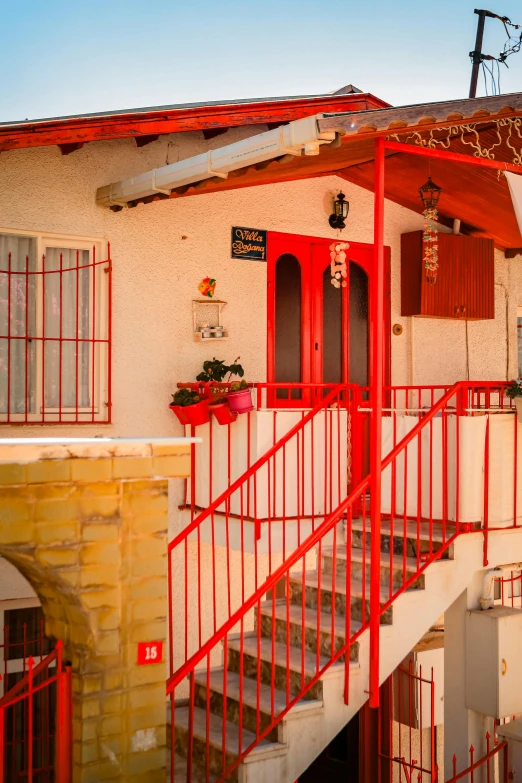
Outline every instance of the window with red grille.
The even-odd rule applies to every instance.
[[[111,331],[111,273],[110,246],[100,242],[40,234],[2,231],[0,235],[0,423],[54,423],[59,424],[109,422],[111,417],[110,387]]]

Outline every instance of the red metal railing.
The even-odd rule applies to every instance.
[[[452,386],[387,389],[389,409],[383,409],[383,460],[381,466],[381,523],[376,546],[369,513],[370,475],[342,499],[348,483],[334,456],[340,457],[340,434],[326,450],[325,494],[321,513],[312,513],[309,528],[304,527],[303,487],[313,494],[318,475],[314,452],[320,417],[324,416],[326,432],[342,432],[342,416],[361,431],[373,400],[363,400],[368,391],[338,387],[329,392],[314,409],[300,414],[300,421],[182,531],[169,546],[170,606],[180,607],[183,623],[171,627],[171,674],[167,688],[172,704],[172,747],[177,748],[176,697],[188,698],[188,712],[185,716],[187,765],[186,780],[192,780],[193,750],[205,759],[205,773],[224,780],[256,745],[264,739],[297,701],[307,695],[331,664],[344,660],[345,696],[348,700],[350,652],[361,633],[375,625],[375,635],[395,599],[407,589],[414,588],[428,565],[444,555],[458,534],[484,528],[485,556],[491,508],[491,486],[497,468],[490,462],[493,413],[510,413],[502,426],[513,433],[513,404],[504,397],[505,383],[461,383]],[[232,747],[226,736],[228,666],[231,660],[239,670],[238,721],[241,728],[244,703],[243,681],[247,676],[256,682],[255,739],[245,748],[240,728]],[[218,769],[211,749],[210,716],[221,709],[211,698],[211,674],[214,688],[217,676],[222,697],[222,758]],[[336,639],[327,652],[320,645],[321,627],[334,638],[339,636],[339,620],[325,596],[325,585],[332,596],[342,593],[342,640]],[[195,709],[206,712],[205,740],[194,734]],[[305,641],[310,622],[317,633],[312,667]],[[289,468],[284,457],[291,453],[297,467],[294,483],[284,481]],[[378,683],[379,655],[370,643],[370,669]],[[261,699],[262,676],[271,691],[268,715]],[[311,568],[317,595],[316,606],[307,604]],[[257,514],[261,503],[260,478],[264,470],[265,515]],[[276,643],[284,644],[283,673],[275,655]],[[261,618],[268,606],[272,614],[271,628],[262,627]],[[325,572],[322,555],[328,546],[332,565]],[[516,459],[516,446],[503,451],[503,460]],[[287,514],[290,492],[300,512]],[[226,666],[217,674],[210,668],[220,664],[221,646]],[[290,641],[297,624],[300,654]],[[517,471],[511,495],[516,508]],[[286,490],[273,501],[274,486]],[[296,526],[292,543],[288,541],[292,521]],[[358,540],[357,559],[353,561],[353,541]],[[284,692],[284,705],[275,695],[278,688]],[[237,524],[235,550],[231,523]],[[283,522],[276,544],[277,522]],[[261,665],[261,650],[269,650]],[[276,610],[280,623],[276,639]],[[345,545],[340,526],[345,527]]]
[[[486,736],[487,753],[479,759],[475,760],[476,751],[472,744],[469,749],[469,766],[465,769],[458,773],[456,772],[457,766],[457,757],[453,755],[453,773],[451,777],[446,779],[445,783],[457,783],[457,781],[468,781],[472,783],[480,781],[506,783],[510,780],[508,761],[508,745],[506,741],[496,744],[492,748],[490,747],[491,739],[488,732]],[[499,767],[499,775],[496,774],[495,765],[496,756],[500,760]],[[433,779],[437,783],[439,779],[438,775]]]
[[[388,720],[378,722],[379,731],[378,746],[380,773],[383,780],[397,780],[401,783],[418,783],[437,782],[455,783],[460,780],[507,783],[509,776],[507,741],[500,742],[495,738],[492,746],[490,732],[485,733],[485,753],[480,758],[472,744],[469,749],[469,766],[458,772],[458,758],[453,754],[451,770],[444,770],[444,779],[441,775],[441,768],[437,758],[437,751],[443,747],[437,748],[435,681],[433,667],[428,676],[423,676],[421,665],[416,673],[411,658],[407,666],[401,664],[382,687],[387,690]],[[443,740],[451,746],[452,738],[446,735]],[[438,723],[443,723],[439,716]]]
[[[294,424],[280,435],[278,423],[286,413],[270,412],[264,439],[263,456],[253,457],[253,426],[250,413],[241,417],[242,437],[234,441],[230,426],[217,428],[218,432],[227,430],[221,452],[216,446],[216,435],[211,425],[208,431],[208,471],[205,476],[209,493],[205,498],[205,510],[198,508],[198,472],[193,451],[193,476],[186,508],[191,511],[188,525],[169,543],[170,613],[170,647],[171,677],[181,670],[190,659],[245,602],[286,559],[347,496],[348,472],[347,430],[351,406],[351,386],[338,386],[325,390],[313,409],[297,411]],[[212,494],[218,465],[226,475],[221,482],[223,489],[214,500]],[[244,449],[235,481],[233,461],[238,445]],[[182,607],[183,622],[176,622],[172,610],[173,606]],[[263,389],[268,384],[258,384],[258,403]]]
[[[57,783],[72,783],[72,712],[71,667],[64,664],[62,657],[63,643],[58,642],[55,649],[37,664],[31,655],[24,663],[24,675],[0,698],[0,783],[13,783],[18,780],[25,780],[29,783],[53,780]]]
[[[435,726],[435,688],[434,669],[430,669],[429,676],[423,676],[422,665],[415,672],[411,658],[407,665],[400,665],[391,677],[389,677],[382,687],[388,689],[388,703],[391,707],[386,731],[382,730],[380,720],[379,727],[378,748],[380,769],[383,779],[387,779],[386,768],[391,774],[390,780],[398,777],[399,783],[410,782],[416,779],[420,781],[436,780],[437,768],[437,744]],[[395,774],[391,772],[395,767]]]
[[[36,423],[73,424],[111,422],[111,347],[112,333],[111,292],[112,282],[110,248],[108,244],[106,259],[96,260],[96,245],[90,249],[48,248],[38,263],[35,252],[28,254],[8,252],[0,261],[0,424],[31,424]]]

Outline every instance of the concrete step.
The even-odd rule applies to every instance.
[[[305,595],[304,602],[306,606],[316,610],[319,599],[319,579],[320,581],[320,600],[321,610],[327,613],[331,613],[332,607],[333,575],[321,573],[320,578],[317,570],[305,572],[304,576],[300,573],[294,573],[290,575],[291,602],[300,606],[303,602],[302,595],[304,585]],[[350,585],[350,615],[356,622],[363,623],[368,621],[370,593],[369,583],[352,578]],[[345,579],[335,579],[335,613],[345,617],[346,611],[346,584]],[[381,623],[389,625],[392,621],[392,607],[388,607],[381,615]],[[387,603],[390,591],[381,586],[380,603],[382,607]]]
[[[448,523],[446,527],[446,535],[444,539],[441,523],[434,522],[430,528],[430,523],[421,521],[419,525],[417,521],[407,520],[405,525],[403,518],[396,518],[392,521],[384,518],[381,522],[381,551],[388,553],[392,550],[395,555],[403,555],[406,545],[406,555],[417,560],[417,556],[422,561],[431,552],[437,552],[454,533],[454,525]],[[369,515],[365,520],[358,518],[352,520],[352,552],[356,549],[369,548],[371,529]],[[451,544],[440,556],[444,559],[451,559],[453,555],[453,548]]]
[[[223,699],[226,673],[226,686],[227,720],[238,725],[242,723],[243,727],[258,735],[270,726],[274,718],[286,709],[290,700],[285,692],[276,688],[272,691],[271,686],[260,682],[258,695],[257,679],[241,676],[238,672],[226,671],[221,667],[210,670],[208,688],[206,671],[197,671],[195,675],[195,701],[197,708],[207,710],[207,691],[210,690],[209,710],[213,713],[223,717]],[[323,709],[321,700],[300,700],[288,713],[289,718]],[[277,742],[278,732],[277,725],[266,738]]]
[[[381,585],[390,587],[390,571],[392,575],[391,585],[393,589],[398,589],[418,571],[417,558],[395,554],[391,556],[388,552],[381,557],[380,570]],[[351,547],[351,574],[353,578],[360,580],[364,577],[369,580],[371,559],[369,548]],[[335,555],[335,569],[338,577],[345,579],[346,575],[346,563],[347,553],[345,544],[336,546]],[[321,548],[322,568],[322,573],[332,573],[334,568],[334,550],[332,546],[325,546]],[[418,587],[424,587],[424,576],[420,574]]]
[[[206,772],[208,754],[208,768],[211,774],[221,777],[224,770],[234,763],[240,753],[245,751],[256,739],[256,734],[248,730],[228,721],[223,722],[223,718],[194,706],[192,726],[192,756],[193,768],[197,767],[200,771]],[[183,758],[188,758],[190,708],[186,705],[175,709],[175,753]],[[263,739],[250,751],[246,760],[251,763],[267,757],[287,753],[286,744]],[[238,780],[238,767],[227,778],[227,780]]]
[[[307,607],[291,603],[287,603],[285,599],[278,599],[275,604],[275,637],[277,641],[286,643],[288,630],[291,645],[301,648],[303,621],[305,630],[305,648],[313,653],[330,657],[332,653],[332,614]],[[272,638],[273,610],[272,601],[266,601],[261,604],[261,636]],[[345,645],[346,621],[344,616],[334,614],[334,652],[338,652]],[[358,660],[358,643],[354,643],[351,648],[350,653],[351,660]],[[350,635],[356,633],[361,627],[360,623],[354,620],[351,623]],[[318,627],[320,634],[320,642],[318,651],[317,638]],[[258,614],[256,609],[256,619]]]
[[[244,636],[243,647],[243,675],[255,679],[260,673],[260,681],[281,691],[286,693],[288,687],[292,697],[298,695],[304,686],[311,682],[316,676],[330,661],[329,657],[321,655],[317,662],[317,656],[308,650],[274,641],[272,655],[272,638],[259,637],[259,649],[257,632]],[[230,635],[228,643],[228,669],[237,673],[240,671],[241,643],[238,635]],[[318,700],[322,700],[322,683],[319,679],[302,698]],[[335,668],[341,667],[344,671],[344,664],[336,663],[327,670],[326,676]],[[358,663],[349,664],[358,668]]]

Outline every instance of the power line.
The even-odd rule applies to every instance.
[[[469,98],[475,98],[479,72],[482,67],[486,94],[488,96],[488,74],[490,78],[491,95],[500,95],[500,64],[509,67],[506,61],[508,57],[520,51],[522,47],[522,31],[518,34],[513,34],[522,29],[522,25],[513,23],[507,16],[500,16],[490,11],[474,9],[478,19],[475,49],[469,53],[472,61],[472,72]],[[502,50],[497,57],[490,55],[482,54],[482,45],[485,20],[487,17],[497,19],[502,22],[507,35],[507,39]],[[491,67],[486,66],[486,61],[491,62]]]

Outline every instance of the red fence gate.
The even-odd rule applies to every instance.
[[[479,780],[488,783],[508,783],[509,777],[507,741],[499,742],[496,735],[492,738],[488,732],[485,736],[485,753],[481,757],[478,750],[470,745],[468,766],[458,772],[457,756],[453,755],[451,769],[442,769],[443,742],[438,740],[436,709],[436,687],[433,668],[424,676],[421,665],[416,670],[410,658],[408,665],[400,665],[382,687],[386,692],[380,711],[387,709],[386,719],[381,718],[378,722],[380,728],[378,741],[379,769],[379,783],[450,783],[474,783]],[[451,737],[443,739],[451,745]]]
[[[62,661],[63,643],[58,641],[55,649],[36,663],[33,657],[24,658],[24,670],[21,678],[0,698],[0,783],[15,783],[22,780],[28,783],[72,783],[72,711],[71,668]]]

